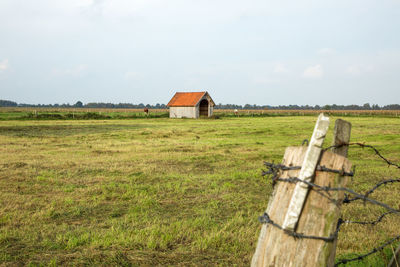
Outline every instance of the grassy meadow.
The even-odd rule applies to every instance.
[[[0,121],[5,120],[91,120],[112,119],[116,120],[129,119],[152,118],[169,118],[169,113],[168,109],[149,109],[149,114],[145,114],[143,109],[101,108],[74,108],[38,107],[0,107]],[[323,112],[328,115],[350,117],[378,117],[387,118],[400,117],[400,110],[279,110],[275,109],[263,110],[238,110],[236,115],[234,110],[224,109],[214,109],[214,117],[218,118],[241,117],[265,117],[288,116],[315,116]]]
[[[193,120],[189,119],[149,118],[101,120],[0,120],[0,265],[8,266],[109,265],[127,266],[148,265],[179,266],[248,266],[255,248],[260,228],[257,218],[266,208],[272,189],[271,181],[261,175],[264,160],[281,162],[286,146],[301,145],[302,140],[310,137],[317,117],[311,116],[250,117]],[[353,126],[351,141],[374,145],[387,157],[395,162],[400,163],[400,118],[348,117]],[[366,252],[400,233],[400,216],[389,215],[377,226],[344,225],[339,236],[337,259]],[[351,147],[348,158],[357,166],[356,175],[348,186],[362,193],[382,179],[400,177],[398,169],[388,167],[369,150]],[[384,210],[379,207],[357,202],[343,207],[343,218],[354,220],[375,220]],[[370,196],[399,209],[400,185],[387,185]],[[385,266],[390,259],[391,246],[384,251],[348,266]],[[331,144],[335,117],[331,117],[331,126],[325,145]]]

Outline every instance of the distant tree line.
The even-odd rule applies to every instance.
[[[153,109],[163,109],[167,108],[165,104],[160,104],[158,103],[154,105],[146,104],[146,105],[142,103],[138,104],[124,103],[115,104],[111,103],[102,103],[92,102],[84,105],[81,107],[90,108],[115,108],[134,109],[140,109],[144,108]],[[75,103],[74,107],[76,105]]]
[[[319,106],[319,105],[312,106],[308,105],[281,105],[277,106],[249,104],[242,105],[230,104],[222,104],[220,103],[213,108],[218,109],[229,109],[260,110],[269,110],[267,109],[274,110],[400,110],[400,104],[394,104],[382,106],[375,104],[371,105],[367,103],[363,105],[335,105],[337,104]]]
[[[213,108],[218,109],[227,109],[250,110],[261,110],[265,109],[276,110],[343,110],[400,110],[400,104],[394,104],[382,106],[375,104],[371,105],[367,103],[363,105],[335,105],[337,104],[319,106],[319,105],[312,106],[308,105],[281,105],[277,106],[249,104],[242,105],[230,104],[225,104],[219,103]],[[141,104],[121,103],[117,104],[98,102],[92,102],[84,104],[80,101],[78,101],[74,104],[36,104],[38,105],[30,104],[25,104],[7,100],[0,100],[0,107],[41,107],[72,108],[89,108],[130,109],[141,109],[145,108],[152,109],[163,109],[167,108],[165,104],[160,104],[158,103],[154,105],[139,103]]]
[[[12,101],[6,100],[0,100],[0,106],[3,107],[17,107],[18,105],[17,103]]]
[[[113,104],[115,103],[92,102],[84,104],[80,101],[78,101],[74,104],[65,103],[61,104],[33,104],[17,103],[12,101],[4,100],[0,100],[0,107],[40,107],[49,108],[53,107],[58,108],[105,108],[114,109],[112,108],[119,109],[140,109],[144,108],[153,109],[165,109],[167,108],[165,104],[160,104],[158,103],[154,105],[140,103],[140,104],[123,103]]]

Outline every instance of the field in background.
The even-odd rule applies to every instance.
[[[70,120],[93,119],[126,119],[149,118],[165,118],[169,117],[169,113],[168,109],[149,109],[149,114],[145,114],[143,109],[116,109],[94,108],[50,108],[14,107],[0,107],[0,120]],[[365,116],[384,117],[400,117],[400,110],[238,110],[238,114],[234,114],[234,110],[214,109],[214,117],[264,117],[287,116],[315,116],[322,112],[330,115],[348,117],[361,117]]]
[[[322,112],[329,115],[342,116],[375,116],[400,117],[400,110],[238,110],[239,117],[242,116],[258,116],[262,115],[267,116],[312,116],[320,114]],[[231,115],[235,112],[232,110],[217,109],[214,110],[215,114]]]
[[[83,108],[8,108],[2,107],[0,110],[0,120],[60,120],[105,119],[125,119],[148,118],[165,118],[169,117],[168,110],[162,109],[151,109],[148,115],[144,113],[143,109],[105,109],[89,108],[91,109]]]
[[[257,217],[263,213],[272,190],[271,181],[261,176],[263,160],[281,162],[286,146],[296,146],[311,135],[316,116],[281,116],[277,117],[258,117],[222,118],[218,120],[143,119],[133,120],[9,120],[0,122],[0,264],[11,265],[37,264],[54,265],[164,265],[248,265],[255,248],[260,226]],[[400,118],[348,117],[353,126],[351,140],[374,145],[387,157],[396,163],[400,162]],[[377,226],[344,225],[339,236],[338,257],[366,252],[399,233],[400,221],[395,215],[389,215]],[[349,158],[357,167],[356,175],[348,186],[359,192],[364,192],[380,180],[399,176],[399,171],[386,165],[368,150],[350,147]],[[383,212],[381,208],[359,202],[343,208],[343,218],[355,220],[374,220]],[[400,185],[381,188],[370,196],[399,209]],[[390,248],[366,259],[364,266],[385,266],[389,259]],[[335,116],[331,118],[331,125],[326,145],[331,143]],[[360,266],[357,262],[351,266]]]

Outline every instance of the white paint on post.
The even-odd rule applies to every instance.
[[[324,139],[328,130],[329,124],[329,117],[325,116],[322,112],[319,116],[315,126],[314,131],[307,149],[303,163],[299,175],[299,179],[310,182],[313,176],[320,157],[321,152]],[[284,222],[282,227],[287,230],[294,230],[299,219],[307,194],[309,189],[307,184],[300,182],[296,184],[289,206],[288,210],[285,217]]]

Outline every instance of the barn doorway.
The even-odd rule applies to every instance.
[[[207,100],[206,99],[202,99],[204,100],[201,100],[200,105],[199,114],[200,116],[204,116],[208,117],[208,107],[209,105]]]

